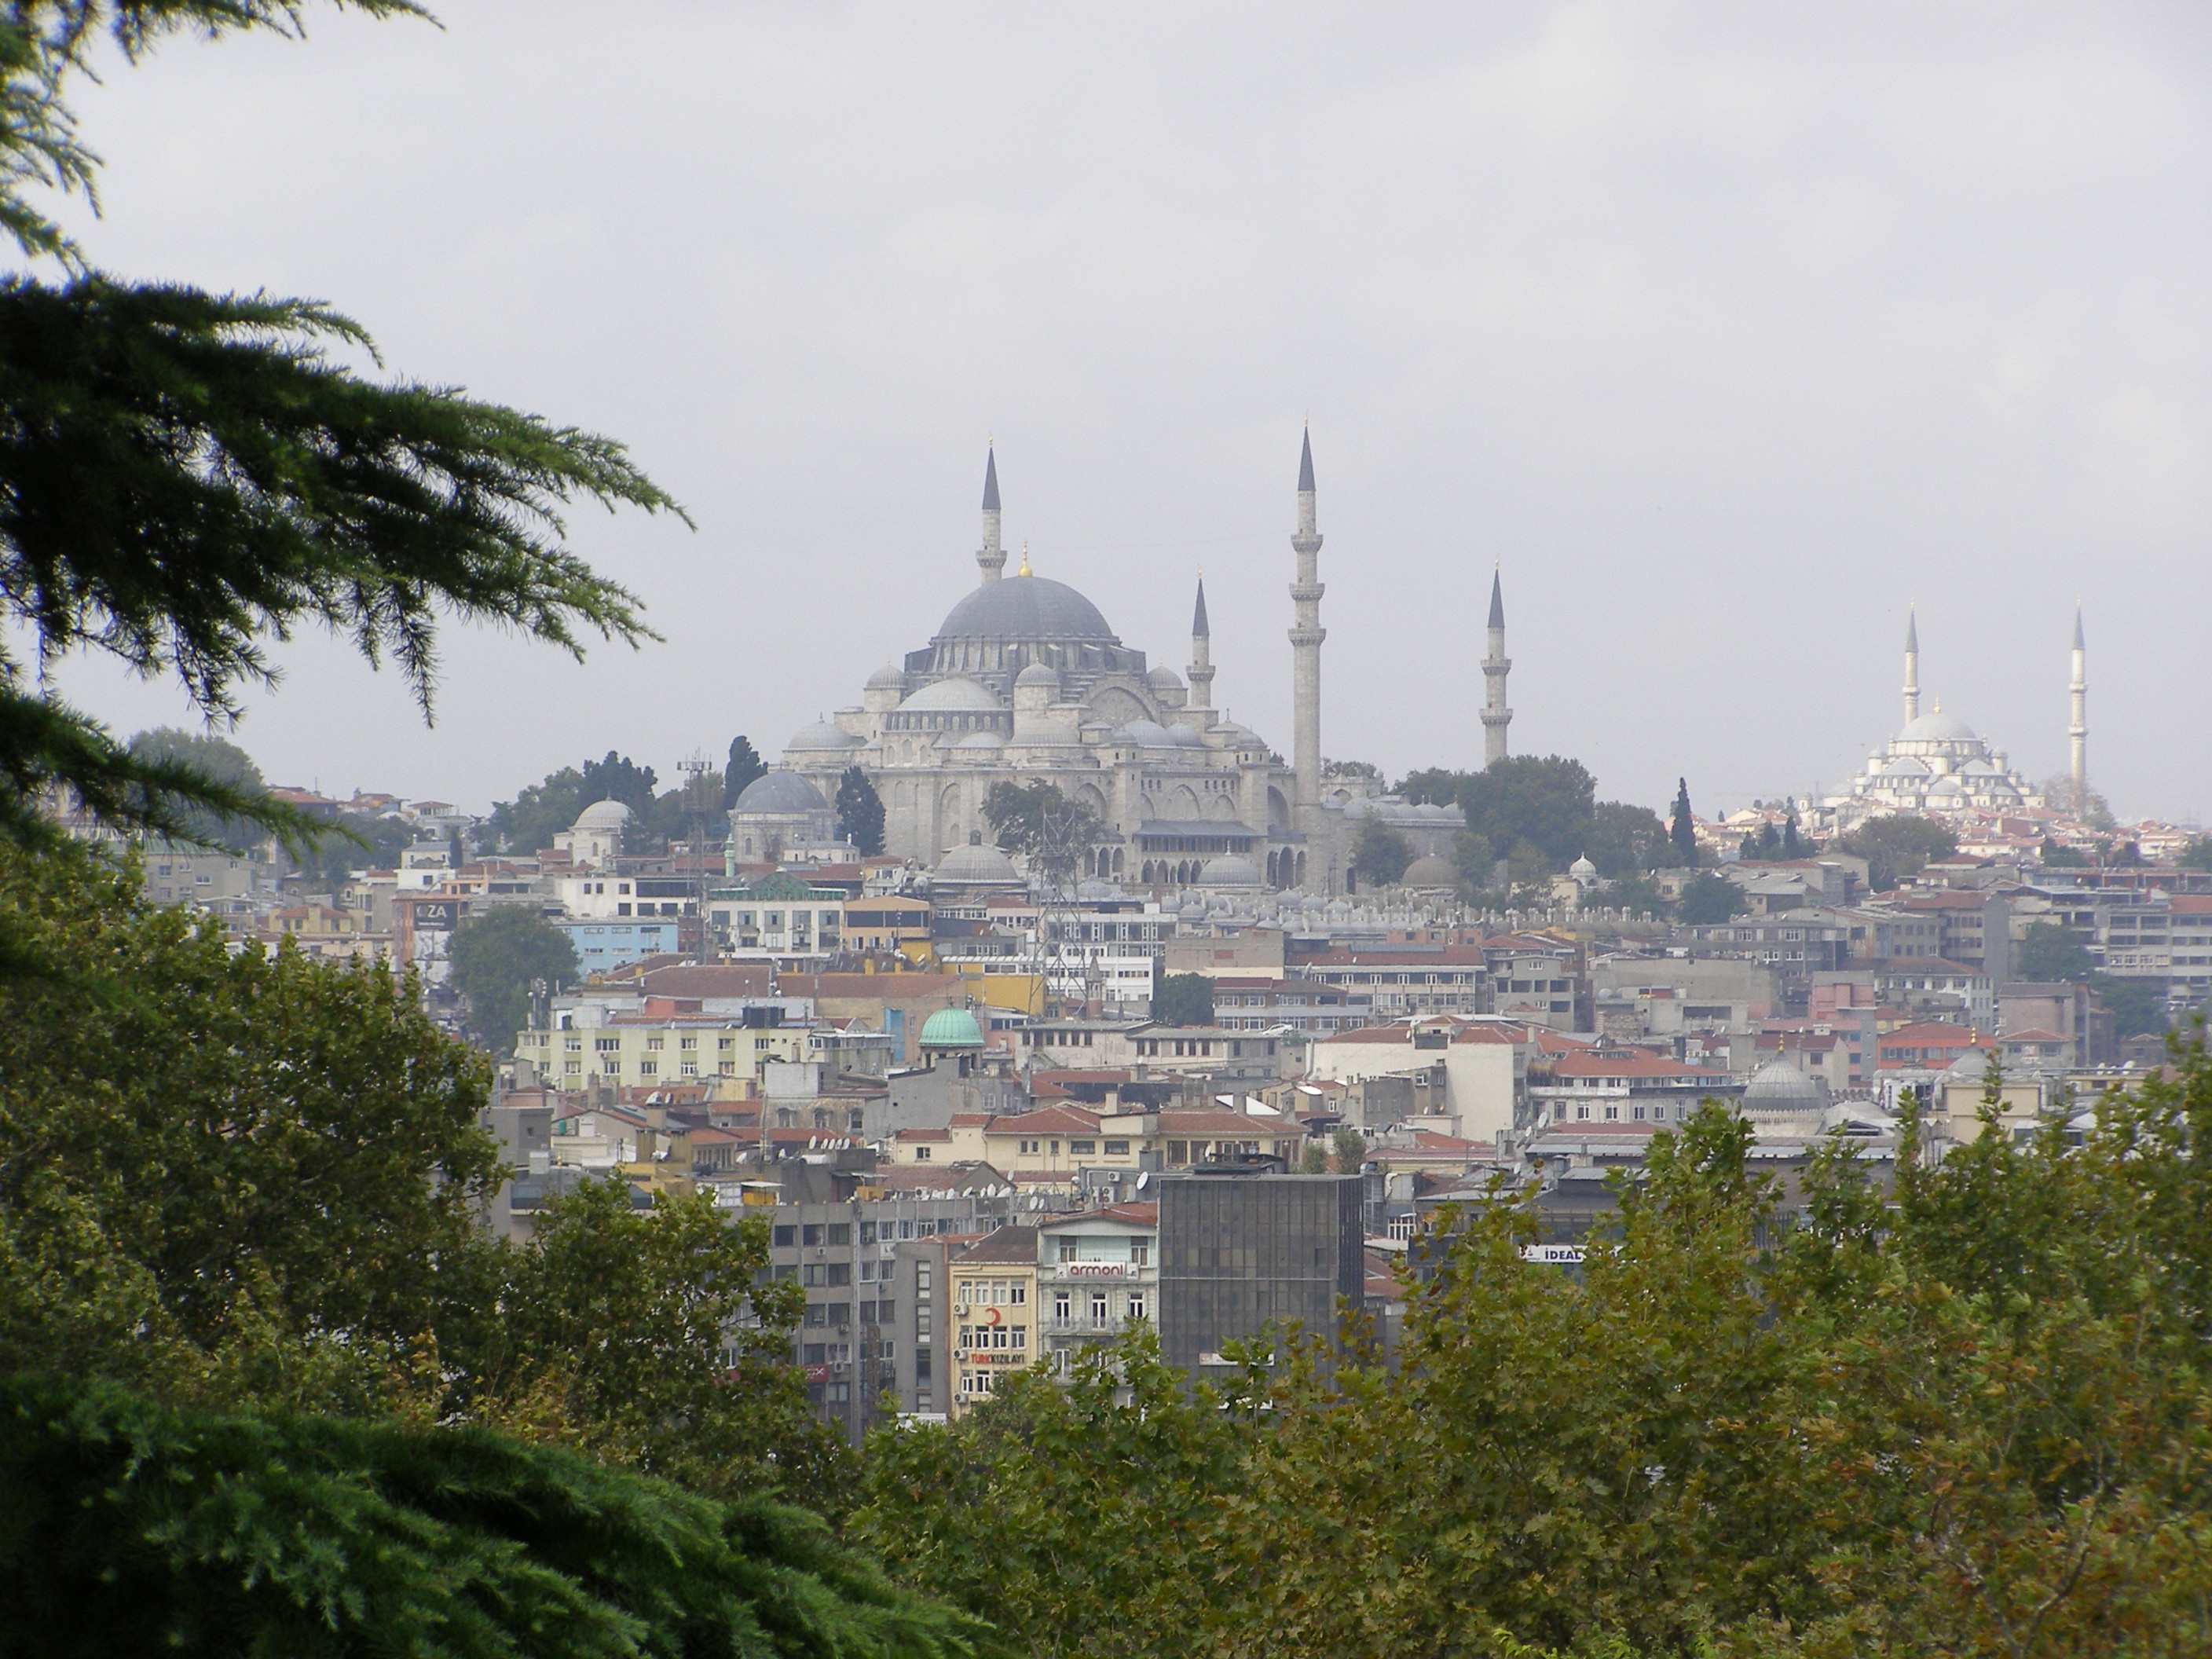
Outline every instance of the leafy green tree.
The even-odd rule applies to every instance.
[[[2074,931],[2057,922],[2039,921],[2030,925],[2014,953],[2014,967],[2015,978],[2035,982],[2087,982],[2095,972],[2092,952]]]
[[[1722,922],[1748,909],[1748,902],[1741,887],[1723,876],[1709,872],[1692,876],[1685,885],[1676,910],[1680,920],[1688,925],[1709,925]]]
[[[852,1473],[845,1443],[809,1411],[802,1375],[788,1362],[805,1297],[796,1280],[769,1282],[768,1223],[757,1216],[731,1223],[705,1191],[636,1209],[627,1182],[587,1182],[553,1201],[510,1271],[502,1294],[503,1321],[490,1338],[471,1409],[477,1419],[562,1442],[709,1494],[732,1496],[773,1486],[819,1508],[836,1509],[847,1498]]]
[[[1330,1172],[1330,1154],[1319,1141],[1309,1139],[1297,1164],[1297,1172],[1303,1175],[1324,1175]]]
[[[302,871],[334,890],[349,880],[355,870],[365,867],[396,868],[402,853],[415,842],[413,828],[398,817],[346,813],[333,820],[304,851]]]
[[[1214,1022],[1214,983],[1209,975],[1192,973],[1162,976],[1152,998],[1152,1018],[1163,1024],[1180,1027],[1211,1026]]]
[[[1593,821],[1595,782],[1588,770],[1571,758],[1552,757],[1508,757],[1471,777],[1462,788],[1461,800],[1470,829],[1487,837],[1495,845],[1510,847],[1526,842],[1538,849],[1551,869],[1561,868],[1580,854]]]
[[[1641,874],[1620,877],[1605,885],[1604,902],[1632,913],[1664,919],[1672,915],[1674,908],[1655,879]]]
[[[1412,849],[1405,837],[1380,820],[1371,817],[1365,820],[1354,841],[1352,862],[1360,878],[1371,885],[1386,886],[1399,881],[1413,858]]]
[[[1957,838],[1951,830],[1933,820],[1904,813],[1870,818],[1834,844],[1838,849],[1867,860],[1869,868],[1869,885],[1875,891],[1887,890],[1917,876],[1928,863],[1949,857],[1957,852]]]
[[[574,984],[581,975],[571,938],[526,906],[501,905],[467,917],[454,930],[448,946],[451,985],[467,1000],[469,1028],[481,1043],[501,1058],[512,1054],[518,1032],[529,1023],[533,982],[541,982],[550,990]]]
[[[1041,781],[1025,786],[1005,780],[994,784],[984,800],[983,811],[1000,848],[1023,856],[1049,882],[1063,885],[1071,882],[1081,866],[1082,856],[1095,842],[1102,827],[1097,814],[1086,803],[1069,799],[1054,784]]]
[[[357,376],[329,353],[374,350],[361,325],[318,302],[112,279],[96,273],[30,193],[42,187],[91,195],[98,162],[81,139],[67,94],[106,40],[134,60],[169,33],[294,27],[299,8],[265,0],[22,0],[0,22],[0,226],[27,257],[58,262],[65,281],[17,274],[0,282],[0,599],[41,663],[82,648],[105,652],[143,676],[173,674],[209,718],[234,718],[241,687],[274,679],[261,641],[315,624],[347,635],[372,662],[396,661],[427,714],[431,706],[440,617],[498,622],[579,654],[584,631],[633,642],[648,636],[634,596],[595,574],[565,546],[562,511],[576,498],[674,510],[613,441],[442,389]],[[109,824],[184,836],[191,807],[304,836],[302,814],[170,764],[136,757],[97,722],[42,692],[13,653],[0,658],[0,834],[21,843],[53,842],[39,803],[58,788]],[[393,0],[357,0],[371,15],[414,10]]]
[[[1452,861],[1461,875],[1463,888],[1480,889],[1489,885],[1497,860],[1496,850],[1487,838],[1472,831],[1462,830],[1454,836]]]
[[[2115,1033],[2120,1037],[2165,1032],[2169,1025],[2165,1003],[2160,993],[2144,981],[2099,973],[2087,981],[2104,1007],[2113,1015]]]
[[[624,805],[640,818],[648,817],[654,811],[657,774],[651,766],[641,766],[611,750],[599,762],[586,761],[580,769],[581,801],[586,807],[601,800],[614,800]]]
[[[584,778],[579,769],[569,767],[549,775],[539,783],[525,787],[513,801],[495,803],[489,817],[489,829],[514,854],[526,857],[552,847],[555,836],[569,830],[586,803],[582,797]]]
[[[469,1429],[165,1408],[115,1388],[18,1379],[0,1384],[0,1482],[9,1493],[10,1525],[0,1529],[0,1650],[29,1659],[100,1653],[416,1654],[448,1659],[606,1659],[617,1655],[718,1655],[737,1659],[958,1659],[1000,1650],[983,1624],[898,1590],[814,1516],[754,1493],[717,1501],[552,1449]]]
[[[2180,868],[2201,871],[2212,871],[2212,836],[2197,836],[2191,838],[2175,860]],[[2044,862],[2051,862],[2046,851]]]
[[[446,1037],[421,1011],[418,988],[376,965],[338,966],[250,946],[235,953],[214,923],[145,904],[132,874],[67,848],[39,855],[0,849],[0,882],[29,941],[53,967],[49,977],[0,981],[0,1368],[112,1376],[173,1394],[364,1410],[389,1398],[390,1377],[495,1278],[478,1217],[496,1184],[495,1147],[477,1126],[489,1081],[480,1059]]]
[[[864,769],[854,765],[842,774],[834,804],[841,832],[855,845],[863,856],[875,856],[883,853],[884,842],[884,807]]]
[[[250,799],[266,794],[266,783],[258,766],[242,749],[218,737],[167,726],[134,733],[125,748],[136,763],[181,767]],[[243,854],[268,839],[270,831],[247,817],[217,812],[202,806],[179,806],[187,840]]]
[[[1333,1154],[1335,1171],[1340,1174],[1358,1174],[1363,1170],[1369,1148],[1365,1141],[1356,1128],[1346,1127],[1336,1130],[1334,1139]]]
[[[2076,849],[2061,845],[2050,837],[2045,836],[2039,854],[2039,861],[2047,867],[2083,867],[2090,863],[2088,857]]]
[[[1607,878],[1632,876],[1657,868],[1668,862],[1671,847],[1665,825],[1650,809],[1620,802],[1605,802],[1596,805],[1582,851]]]
[[[734,807],[738,798],[746,787],[767,773],[768,768],[746,736],[741,734],[732,738],[723,774],[725,811]]]
[[[1678,792],[1672,810],[1668,830],[1675,867],[1695,868],[1699,861],[1699,849],[1695,833],[1694,817],[1685,778],[1678,779]]]

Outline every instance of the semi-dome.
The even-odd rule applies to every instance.
[[[585,807],[571,827],[575,830],[586,832],[617,830],[626,826],[632,815],[630,809],[620,802],[611,799],[603,799]]]
[[[948,852],[935,868],[934,878],[942,882],[969,884],[999,883],[1019,884],[1022,878],[1010,858],[999,848],[981,842],[980,838]]]
[[[1402,874],[1401,885],[1417,888],[1451,888],[1458,885],[1459,873],[1453,863],[1437,855],[1425,855],[1412,861]]]
[[[1165,748],[1175,746],[1176,742],[1169,729],[1146,718],[1129,722],[1121,728],[1118,734],[1123,740],[1142,747]]]
[[[996,750],[1005,747],[1006,739],[1003,734],[994,731],[981,730],[968,733],[951,744],[953,748],[964,750]]]
[[[979,682],[965,676],[955,676],[933,683],[916,691],[899,706],[899,712],[999,712],[1003,706],[994,694]]]
[[[1079,592],[1063,583],[1041,577],[1016,575],[971,589],[948,613],[935,636],[937,640],[1046,641],[1085,641],[1117,645],[1118,640],[1096,607]]]
[[[1197,884],[1207,889],[1237,889],[1256,888],[1265,884],[1261,873],[1249,860],[1234,854],[1218,856],[1207,861],[1200,874]]]
[[[733,810],[738,813],[789,813],[821,812],[828,810],[827,804],[811,781],[795,773],[772,769],[754,781],[738,796]]]
[[[985,1045],[983,1034],[973,1013],[965,1009],[945,1008],[932,1013],[923,1025],[918,1041],[922,1049],[981,1049]]]
[[[862,740],[823,720],[805,726],[787,744],[787,750],[808,751],[841,750],[860,746]]]
[[[1786,1058],[1778,1056],[1759,1068],[1747,1085],[1741,1103],[1745,1112],[1755,1115],[1822,1111],[1826,1104],[1826,1095],[1821,1085]]]

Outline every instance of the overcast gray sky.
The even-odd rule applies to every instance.
[[[1506,580],[1516,750],[1577,755],[1607,794],[1662,806],[1683,774],[1701,811],[1844,780],[1895,725],[1905,606],[1918,602],[1923,685],[2038,777],[2063,768],[2073,601],[2088,606],[2093,778],[2125,817],[2212,809],[2212,23],[2201,5],[1893,4],[862,6],[447,2],[443,29],[310,15],[310,41],[177,42],[81,96],[88,136],[109,162],[88,247],[110,270],[327,298],[372,327],[393,368],[621,436],[699,526],[580,513],[574,545],[645,597],[665,645],[596,650],[585,667],[492,634],[449,629],[437,725],[425,729],[398,678],[304,641],[235,735],[276,781],[388,789],[478,805],[611,746],[660,769],[745,731],[766,753],[933,629],[970,582],[985,436],[997,436],[1009,544],[1091,595],[1126,641],[1181,668],[1194,576],[1206,574],[1221,702],[1287,750],[1291,499],[1299,422],[1311,417],[1324,532],[1324,748],[1387,768],[1479,764],[1481,617],[1493,560]],[[184,715],[176,693],[71,662],[58,685],[124,731]]]

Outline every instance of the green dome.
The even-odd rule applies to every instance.
[[[965,1009],[941,1009],[932,1014],[925,1023],[918,1041],[922,1048],[951,1049],[964,1048],[980,1049],[985,1046],[983,1035],[974,1015]]]

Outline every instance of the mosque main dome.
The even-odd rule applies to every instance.
[[[933,643],[957,641],[1045,642],[1076,641],[1119,645],[1119,640],[1094,604],[1066,583],[1033,575],[1006,577],[969,591],[953,606],[933,639]]]

